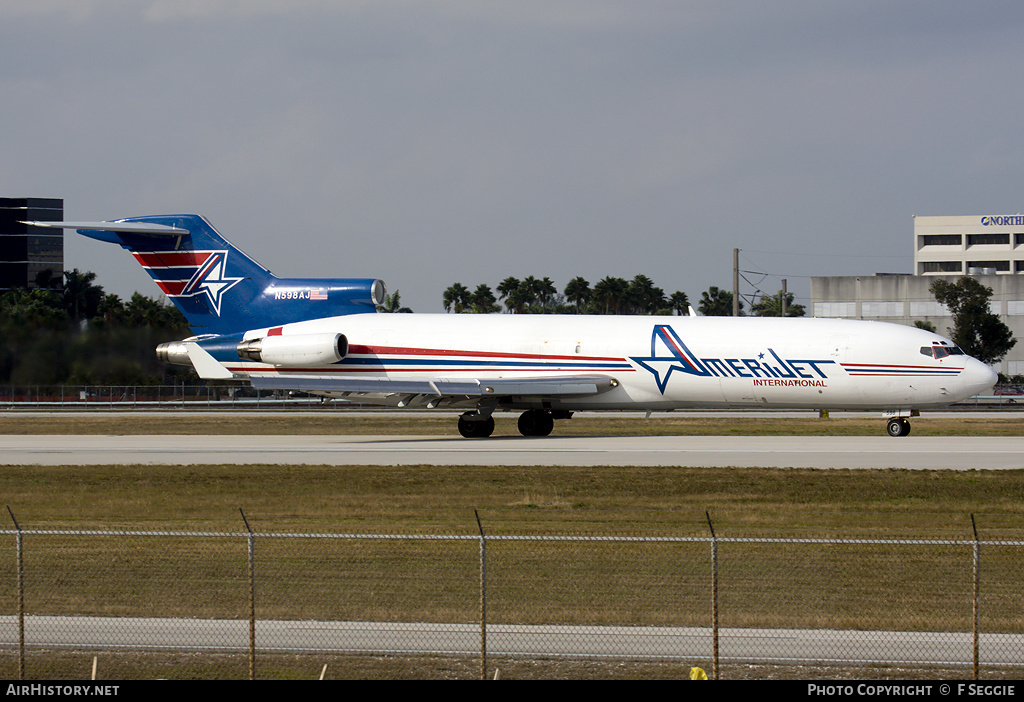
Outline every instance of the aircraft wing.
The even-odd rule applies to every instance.
[[[386,378],[342,378],[314,375],[295,377],[267,376],[254,373],[248,378],[255,388],[340,393],[364,393],[431,396],[438,398],[458,396],[462,398],[514,396],[548,397],[573,395],[580,396],[597,394],[618,385],[612,377],[595,375],[527,378],[472,378],[462,379],[444,378],[403,380]]]

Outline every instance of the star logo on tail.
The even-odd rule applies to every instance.
[[[228,251],[213,251],[199,267],[181,291],[180,296],[195,296],[205,294],[208,299],[208,304],[219,317],[224,293],[241,281],[243,277],[229,277],[225,275]]]

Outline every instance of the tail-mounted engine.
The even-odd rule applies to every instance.
[[[343,359],[348,354],[348,341],[345,335],[338,333],[324,333],[322,334],[303,334],[270,336],[242,341],[237,346],[237,353],[241,359],[278,366],[311,367],[333,364]]]
[[[192,364],[189,358],[187,349],[186,342],[182,341],[175,341],[159,344],[156,348],[156,354],[158,359],[163,362],[176,365],[192,367]]]

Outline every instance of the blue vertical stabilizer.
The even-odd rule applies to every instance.
[[[186,317],[195,334],[229,334],[254,329],[332,316],[375,312],[385,295],[384,282],[373,279],[280,279],[226,240],[203,217],[196,215],[159,215],[126,219],[77,229],[85,236],[117,244],[130,251],[168,297]],[[111,224],[111,229],[103,229],[102,224]]]

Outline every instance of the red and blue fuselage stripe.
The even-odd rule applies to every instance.
[[[275,368],[279,372],[311,372],[336,374],[353,373],[357,374],[366,373],[461,372],[485,372],[491,374],[498,372],[622,372],[635,370],[628,362],[621,358],[571,356],[532,354],[512,354],[499,352],[385,347],[373,347],[353,345],[347,357],[332,365],[318,368]],[[252,368],[236,367],[231,370],[244,371]]]
[[[962,368],[955,368],[919,366],[892,365],[884,364],[857,364],[847,363],[841,365],[850,376],[869,376],[873,375],[896,376],[956,376],[961,372]]]

